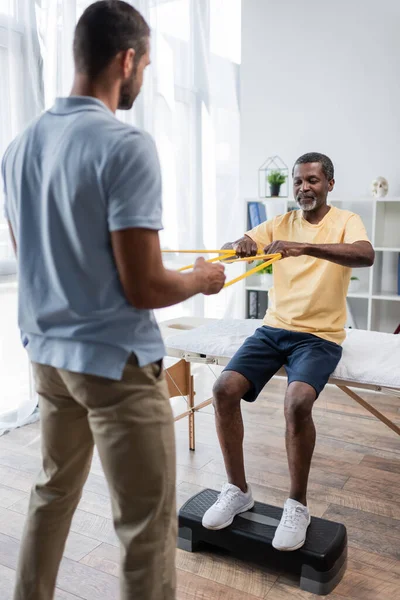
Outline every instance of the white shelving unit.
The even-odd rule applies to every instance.
[[[375,262],[372,268],[353,269],[353,276],[359,277],[359,289],[348,293],[348,307],[352,315],[357,328],[393,333],[400,323],[400,296],[398,292],[398,277],[400,254],[400,197],[390,197],[375,199],[368,197],[345,199],[329,197],[328,201],[330,205],[357,213],[362,219],[375,250]],[[268,208],[272,209],[272,215],[285,213],[288,209],[296,206],[294,200],[282,198],[266,201],[267,218],[270,218]],[[257,274],[245,280],[246,296],[248,290],[267,291],[266,287],[260,286]],[[247,199],[246,204],[246,222],[248,226],[248,202],[260,202],[260,199]]]

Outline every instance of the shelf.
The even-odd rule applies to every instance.
[[[377,202],[400,202],[400,197],[386,197],[382,198],[379,198],[373,199]]]
[[[271,287],[273,286],[268,287],[262,286],[252,285],[250,284],[245,286],[245,289],[251,291],[263,291],[268,292]]]
[[[366,201],[380,203],[390,202],[391,203],[400,203],[400,197],[393,197],[375,198],[371,196],[361,197],[347,197],[342,199],[328,196],[327,201],[328,205],[332,203],[350,203],[348,204],[357,203],[365,203]],[[276,199],[281,199],[286,200],[290,204],[297,204],[294,198],[279,197]],[[258,199],[257,201],[261,201],[264,199]]]
[[[391,197],[375,198],[371,196],[349,197],[342,199],[328,196],[328,204],[333,203],[347,203],[351,204],[360,202],[361,203],[365,203],[366,201],[379,203],[390,202],[394,203],[396,202],[400,203],[400,197]]]
[[[370,297],[369,296],[368,292],[355,292],[351,293],[347,293],[347,298],[363,299],[367,299]],[[245,286],[245,289],[251,291],[263,291],[268,292],[270,288],[250,284]]]
[[[396,248],[397,247],[375,247],[374,249],[375,251],[386,252],[396,252],[400,253],[400,247]]]
[[[400,301],[400,295],[393,293],[382,293],[380,294],[373,294],[372,297],[373,300],[377,300],[396,301]]]
[[[368,299],[369,297],[369,293],[367,292],[350,292],[347,294],[347,298],[359,298]]]

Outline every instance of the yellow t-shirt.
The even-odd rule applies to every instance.
[[[274,285],[269,292],[269,306],[263,322],[268,326],[309,333],[339,344],[345,339],[346,299],[352,269],[328,261],[308,256],[284,258],[273,265]],[[278,240],[317,244],[353,243],[357,241],[369,241],[365,228],[360,217],[349,211],[331,207],[329,211],[318,224],[311,224],[304,219],[301,210],[294,210],[263,223],[246,233],[256,242],[260,250],[273,241]]]

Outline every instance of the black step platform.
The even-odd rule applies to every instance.
[[[227,550],[234,555],[289,573],[300,576],[300,588],[309,592],[321,595],[329,594],[339,582],[346,570],[347,558],[347,533],[344,525],[318,518],[312,517],[305,544],[301,549],[291,552],[282,552],[274,549],[271,542],[282,514],[282,508],[256,502],[252,510],[237,516],[231,526],[219,531],[206,530],[201,523],[203,514],[217,500],[218,492],[210,489],[206,489],[188,500],[182,507],[179,514],[178,548],[189,551],[196,551],[202,543]]]

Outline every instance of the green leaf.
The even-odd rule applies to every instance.
[[[285,174],[278,170],[274,170],[269,173],[267,177],[268,183],[273,184],[277,184],[281,185],[285,182],[287,177]]]
[[[263,269],[262,269],[256,273],[257,275],[260,274],[272,274],[273,272],[273,266],[272,264],[267,266]],[[257,261],[255,266],[261,265],[264,261]]]

